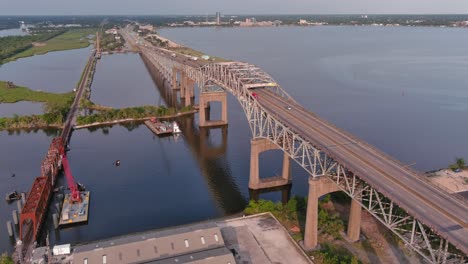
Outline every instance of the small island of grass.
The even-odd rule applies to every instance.
[[[21,101],[40,102],[44,103],[44,110],[45,114],[40,115],[20,116],[16,115],[13,117],[0,117],[0,130],[10,129],[31,128],[56,127],[60,127],[67,114],[74,97],[74,92],[58,94],[32,90],[26,87],[17,86],[11,82],[0,81],[0,103],[15,103]]]
[[[30,36],[24,36],[6,37],[4,40],[0,41],[0,47],[3,47],[1,43],[5,42],[5,48],[12,47],[12,49],[4,54],[0,53],[0,64],[16,60],[20,58],[28,57],[36,55],[45,54],[52,51],[57,51],[73,49],[84,48],[90,45],[90,41],[87,37],[97,31],[93,28],[87,28],[85,29],[72,29],[65,31],[61,30],[53,33],[49,33],[45,34],[43,33]]]
[[[58,94],[60,93],[52,93],[32,90],[26,87],[18,86],[11,82],[0,81],[0,103],[15,103],[21,101],[41,102],[48,104],[56,104],[62,101],[66,101],[75,96],[73,92]]]

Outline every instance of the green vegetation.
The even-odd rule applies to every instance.
[[[172,48],[170,49],[176,53],[177,53],[194,57],[202,58],[200,57],[206,54],[199,51],[192,49],[188,47],[179,47],[177,48]],[[224,62],[228,61],[228,60],[218,57],[211,57],[210,55],[210,60],[212,60],[218,62]]]
[[[361,263],[357,257],[352,255],[348,250],[342,247],[336,246],[329,243],[321,243],[321,249],[310,254],[314,257],[314,263],[321,264],[357,264]]]
[[[459,169],[464,169],[465,165],[465,160],[462,158],[456,158],[456,163],[455,163]]]
[[[0,81],[0,103],[15,103],[21,101],[44,102],[47,108],[49,104],[50,105],[56,105],[61,102],[65,102],[69,100],[74,97],[73,92],[61,94],[51,93],[39,91],[35,91],[25,87],[16,86],[10,82]]]
[[[295,226],[300,226],[300,223],[304,223],[306,212],[307,198],[295,197],[290,199],[286,205],[284,205],[280,202],[275,203],[271,201],[263,200],[259,200],[258,202],[251,200],[244,212],[248,215],[266,212],[271,212],[282,224],[288,228]],[[319,202],[318,223],[320,233],[330,236],[335,239],[340,239],[341,235],[340,232],[344,230],[344,224],[337,213],[333,213],[326,209],[326,204],[330,203],[330,195],[326,195],[324,199]],[[296,236],[297,238],[301,238],[301,236]]]
[[[41,115],[21,116],[16,115],[10,118],[6,117],[0,118],[0,130],[10,129],[31,128],[57,126],[61,126],[66,117],[66,116],[74,98],[74,94],[72,93],[59,94],[35,91],[25,87],[18,87],[10,82],[6,82],[0,81],[0,103],[14,103],[20,101],[44,102],[44,110],[45,114]]]
[[[0,38],[0,64],[4,63],[8,61],[7,59],[33,47],[33,42],[44,41],[59,35],[65,31],[56,31],[54,32],[47,32],[38,34],[22,36],[8,36]]]
[[[284,205],[280,202],[275,203],[271,201],[261,199],[257,201],[251,200],[250,201],[244,212],[247,215],[269,212],[273,214],[281,223],[287,227],[296,225],[305,218],[307,200],[304,198],[298,197],[294,197],[288,201],[288,203]]]
[[[44,54],[53,51],[67,50],[72,49],[83,48],[89,46],[89,41],[87,37],[89,35],[95,33],[96,29],[73,29],[54,37],[46,41],[42,40],[38,40],[32,44],[32,41],[27,49],[23,49],[21,52],[17,52],[12,56],[5,59],[4,58],[4,62],[12,61],[20,58],[27,57],[35,55]],[[38,41],[44,41],[42,42],[36,42]]]
[[[304,230],[303,225],[305,223],[307,203],[307,198],[297,197],[291,199],[284,205],[280,202],[275,203],[267,200],[250,201],[244,212],[246,215],[250,215],[259,213],[268,212],[272,213],[290,232],[293,238],[297,241],[303,240],[303,232],[299,232],[291,231],[298,227],[302,226],[301,230]],[[331,201],[330,203],[331,196],[327,195],[319,202],[318,223],[320,241],[341,239],[341,234],[344,229],[344,223],[339,217],[337,213],[330,209]],[[321,264],[332,264],[351,263],[356,264],[361,263],[358,258],[353,256],[349,251],[344,248],[324,242],[321,245],[322,249],[310,253],[314,258],[314,263]]]
[[[113,51],[119,49],[120,49],[124,46],[124,42],[123,38],[120,34],[116,35],[110,34],[103,34],[100,39],[100,41],[101,49],[105,51]],[[119,38],[117,41],[116,37],[120,37]]]
[[[1,255],[0,258],[0,264],[14,264],[14,263],[11,257],[10,257],[5,253]]]
[[[169,46],[169,42],[167,41],[168,40],[164,41],[158,37],[153,35],[145,37],[146,40],[151,42],[154,45],[160,47],[167,48]]]
[[[455,163],[450,165],[449,168],[453,170],[459,169],[461,170],[465,169],[466,165],[465,159],[460,157],[456,157],[455,159]]]
[[[42,115],[20,116],[16,115],[10,118],[4,117],[0,118],[0,130],[25,129],[39,128],[52,127],[60,127],[65,120],[74,98],[70,96],[68,99],[59,101],[53,101],[47,102],[44,108],[46,113]]]
[[[137,119],[149,117],[159,117],[169,115],[175,115],[178,111],[173,108],[167,108],[164,106],[157,107],[153,106],[140,106],[138,107],[134,107],[118,109],[108,109],[100,111],[97,113],[85,116],[79,116],[77,119],[77,125],[81,125],[95,123],[100,123],[112,121],[117,120],[133,118],[131,119]],[[178,112],[186,112],[191,110],[191,107],[185,107]]]

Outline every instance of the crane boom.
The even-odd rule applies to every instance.
[[[70,169],[67,157],[66,156],[65,152],[63,152],[62,155],[62,161],[63,167],[67,181],[69,188],[71,192],[71,201],[74,202],[80,202],[81,199],[77,184],[76,183]]]

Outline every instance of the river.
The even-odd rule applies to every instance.
[[[86,48],[62,51],[50,52],[46,54],[23,58],[19,59],[15,61],[0,65],[0,80],[13,82],[19,86],[25,86],[31,89],[59,93],[69,92],[74,89],[81,75],[90,53],[91,53],[91,46]]]
[[[251,62],[260,66],[273,76],[288,92],[306,107],[340,127],[375,145],[391,155],[421,170],[429,170],[446,166],[456,156],[468,157],[468,146],[464,136],[468,130],[468,124],[463,121],[468,111],[465,103],[468,96],[464,74],[468,68],[466,61],[467,47],[462,45],[468,38],[463,30],[427,28],[330,27],[230,28],[189,28],[161,30],[162,35],[217,56]],[[74,131],[70,144],[69,158],[73,175],[91,191],[90,218],[88,225],[75,226],[50,233],[52,243],[84,242],[127,233],[182,224],[228,215],[242,210],[249,198],[248,183],[250,151],[249,147],[250,131],[244,113],[235,99],[229,95],[229,125],[227,129],[200,130],[196,124],[197,118],[179,120],[184,133],[178,137],[156,137],[143,125],[115,126],[110,128]],[[171,104],[160,99],[158,87],[149,81],[146,70],[136,54],[104,56],[99,62],[92,88],[92,98],[99,103],[120,107],[141,104]],[[39,165],[53,136],[42,131],[9,135],[6,131],[0,133],[0,194],[15,189],[26,191],[40,171]],[[278,150],[261,154],[260,165],[262,176],[271,176],[279,173],[282,156]],[[292,194],[305,195],[308,190],[306,173],[294,163]],[[0,222],[4,225],[17,205],[0,202]],[[0,251],[11,250],[5,227],[0,227]],[[265,198],[279,200],[281,192],[260,195]],[[75,84],[80,76],[66,79]],[[121,160],[121,167],[113,165],[116,160]],[[50,217],[47,226],[52,230]],[[39,75],[37,82],[45,81]],[[225,136],[227,145],[222,145]]]
[[[465,136],[468,131],[468,123],[464,121],[468,113],[468,79],[466,75],[468,68],[468,47],[462,44],[468,42],[467,29],[420,27],[323,26],[319,27],[239,28],[178,28],[161,30],[160,34],[173,40],[213,55],[253,63],[265,70],[285,88],[288,93],[307,108],[341,128],[365,140],[406,164],[414,164],[414,168],[424,171],[445,167],[454,161],[454,157],[468,157],[468,141]]]
[[[0,30],[0,37],[11,36],[18,36],[27,35],[28,33],[26,32],[21,30],[21,28],[11,28],[13,29],[8,29]]]

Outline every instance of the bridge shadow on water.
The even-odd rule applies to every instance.
[[[219,207],[225,215],[229,215],[241,212],[246,207],[247,199],[243,197],[239,188],[233,178],[226,155],[227,149],[227,140],[228,126],[204,128],[199,128],[195,120],[195,115],[181,117],[175,118],[182,132],[183,139],[189,148],[198,164],[200,169],[213,196]],[[141,56],[165,104],[169,107],[173,107],[179,110],[183,105],[178,95],[177,90],[173,90],[169,84],[153,65],[147,62],[143,56]],[[217,146],[211,145],[211,136],[215,130],[221,130],[221,143]]]

